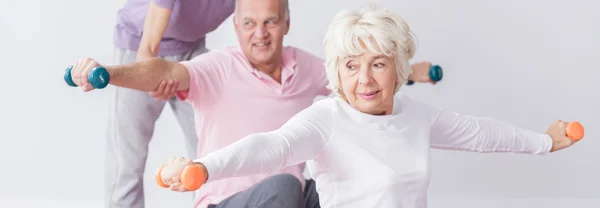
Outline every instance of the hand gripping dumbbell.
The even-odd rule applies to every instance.
[[[438,65],[432,65],[430,68],[429,72],[429,76],[432,81],[437,82],[441,80],[442,80],[443,76],[443,72],[441,67]],[[411,85],[414,84],[414,81],[409,80],[407,83],[407,85]]]
[[[94,89],[102,89],[106,87],[109,83],[110,81],[110,76],[106,68],[99,66],[100,67],[96,67],[91,70],[88,76],[88,81]],[[71,71],[72,71],[73,66],[69,66],[65,71],[64,78],[65,82],[70,86],[74,87],[78,87],[72,79]]]
[[[584,129],[581,123],[577,122],[578,121],[573,121],[568,124],[566,128],[566,136],[573,141],[577,141],[581,140],[584,136]]]
[[[200,188],[205,182],[206,176],[201,167],[196,165],[188,165],[182,171],[180,176],[180,180],[185,189],[190,191],[194,191]],[[155,179],[158,185],[164,188],[168,188],[171,187],[163,182],[161,174],[164,164],[160,166],[160,167],[155,174]]]

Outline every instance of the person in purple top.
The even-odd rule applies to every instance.
[[[206,34],[213,31],[223,23],[235,10],[235,0],[191,0],[187,1],[171,0],[128,0],[118,12],[118,17],[114,32],[115,56],[114,65],[125,64],[157,57],[176,62],[189,60],[198,55],[208,51],[205,46]],[[116,208],[144,208],[144,202],[143,179],[149,143],[152,137],[155,123],[168,101],[183,131],[188,152],[190,158],[196,157],[197,139],[194,127],[193,111],[189,103],[173,98],[166,101],[153,98],[151,93],[117,87],[109,121],[105,175],[106,180],[105,207]]]

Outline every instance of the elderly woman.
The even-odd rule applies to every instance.
[[[338,93],[339,97],[323,99],[297,114],[279,129],[269,132],[251,134],[233,144],[194,161],[205,173],[207,183],[223,178],[268,173],[306,161],[311,174],[316,181],[321,207],[426,207],[427,192],[429,181],[429,153],[431,147],[435,148],[482,152],[510,152],[541,155],[567,147],[575,143],[565,136],[565,122],[558,121],[550,125],[546,133],[537,133],[489,118],[474,117],[448,112],[413,99],[399,92],[399,88],[405,84],[410,73],[409,62],[415,52],[415,44],[408,25],[394,13],[372,7],[357,11],[345,11],[338,14],[330,25],[324,41],[327,73],[331,89]],[[165,180],[176,191],[186,191],[179,179],[180,164],[191,164],[192,160],[170,160],[162,172],[169,172],[176,177]]]

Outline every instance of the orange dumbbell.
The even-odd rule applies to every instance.
[[[206,176],[200,166],[194,165],[189,165],[185,167],[180,176],[180,179],[182,184],[186,190],[194,191],[200,188],[205,182]],[[162,179],[161,173],[164,166],[164,163],[158,170],[155,174],[155,179],[158,185],[164,188],[169,188],[170,186],[164,183]]]
[[[571,122],[567,125],[566,130],[567,137],[574,141],[578,141],[582,139],[584,136],[584,129],[581,123],[577,122],[578,121],[574,121],[572,122]]]

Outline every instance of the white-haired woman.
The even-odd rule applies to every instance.
[[[483,152],[510,152],[530,154],[543,154],[567,147],[575,143],[565,136],[565,123],[558,121],[551,125],[546,133],[537,133],[489,118],[467,116],[449,112],[412,99],[397,91],[405,83],[410,72],[409,61],[414,56],[414,42],[407,24],[393,12],[368,7],[359,11],[343,11],[335,17],[328,30],[324,41],[326,60],[326,68],[331,87],[340,97],[322,99],[296,115],[278,130],[249,135],[238,142],[194,161],[195,165],[200,166],[206,174],[208,183],[222,178],[267,173],[305,161],[316,183],[322,207],[425,207],[430,173],[429,164],[430,147],[436,148]],[[172,190],[186,191],[175,178],[167,181],[172,182]],[[163,171],[181,170],[181,166],[170,164]]]

